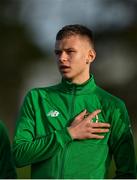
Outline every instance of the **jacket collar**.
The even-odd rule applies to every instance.
[[[90,78],[90,79],[85,82],[81,84],[76,84],[71,82],[67,80],[62,78],[62,80],[60,84],[59,85],[59,90],[66,93],[73,94],[73,93],[78,94],[88,94],[94,91],[96,87],[96,86],[93,75],[91,73]]]

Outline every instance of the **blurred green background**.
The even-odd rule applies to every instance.
[[[48,86],[57,83],[60,79],[60,75],[57,69],[56,63],[54,59],[54,42],[57,31],[63,26],[69,24],[80,23],[89,27],[94,31],[96,51],[97,51],[97,56],[96,60],[93,64],[91,70],[98,84],[99,85],[111,93],[121,98],[125,101],[131,120],[135,143],[135,149],[137,155],[137,142],[136,138],[137,132],[137,81],[136,83],[137,75],[137,4],[137,0],[69,0],[71,1],[63,0],[1,0],[0,3],[0,117],[5,123],[9,131],[11,142],[12,142],[16,121],[20,106],[25,95],[28,90],[34,87],[41,86]],[[30,167],[26,167],[17,170],[19,178],[30,178]],[[109,177],[112,177],[114,173],[114,165],[112,164],[109,175]]]

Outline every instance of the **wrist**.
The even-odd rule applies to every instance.
[[[74,128],[70,127],[67,128],[67,129],[72,139],[76,139],[75,134]]]

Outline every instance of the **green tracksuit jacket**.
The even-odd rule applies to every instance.
[[[12,179],[16,178],[16,174],[15,167],[13,162],[13,158],[11,152],[11,148],[9,139],[6,128],[5,128],[4,124],[0,121],[0,179]]]
[[[60,84],[50,87],[33,89],[29,91],[24,100],[20,113],[15,134],[13,146],[15,161],[17,166],[20,167],[31,164],[32,169],[31,174],[32,178],[78,178],[76,179],[85,178],[93,179],[98,178],[107,178],[107,173],[111,158],[114,156],[116,167],[116,178],[135,178],[136,174],[135,163],[135,155],[132,135],[130,125],[128,114],[124,103],[119,99],[111,95],[97,86],[94,81],[92,74],[91,78],[83,84],[79,85],[73,84],[63,79]],[[77,115],[85,109],[89,112],[92,112],[97,109],[101,109],[102,110],[99,116],[99,122],[107,122],[111,124],[111,128],[110,132],[105,134],[105,138],[101,140],[94,139],[82,140],[73,140],[69,134],[67,128]]]

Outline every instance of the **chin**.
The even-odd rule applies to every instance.
[[[63,78],[70,80],[73,79],[73,76],[69,74],[65,73],[61,73]]]

